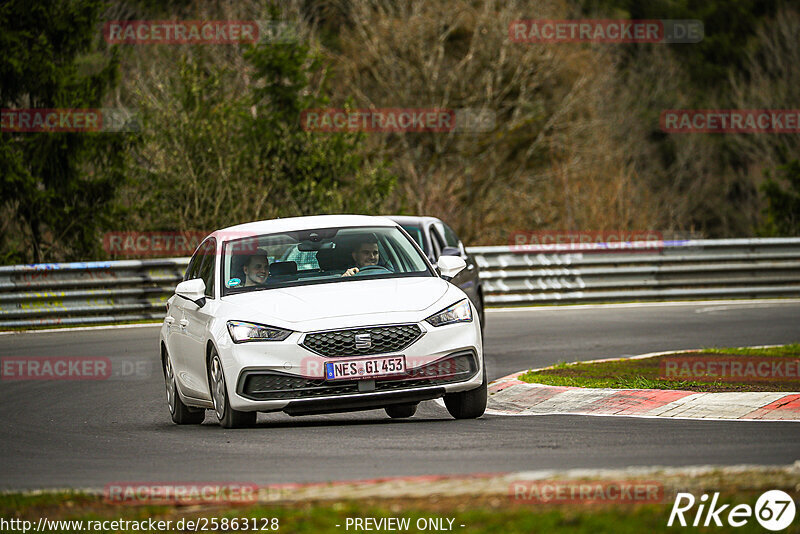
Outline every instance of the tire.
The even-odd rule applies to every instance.
[[[165,352],[163,359],[162,366],[165,378],[165,383],[167,402],[173,422],[178,425],[201,424],[205,418],[205,410],[200,408],[191,408],[184,404],[180,398],[174,373],[169,354]]]
[[[409,418],[413,416],[416,412],[417,408],[417,404],[402,404],[398,405],[386,406],[384,409],[389,417],[394,419],[401,418]]]
[[[479,301],[480,301],[478,313],[480,322],[480,326],[482,338],[484,333],[485,327],[485,310],[483,294],[481,290]]]
[[[257,417],[257,412],[245,412],[236,410],[230,407],[226,384],[222,364],[216,349],[212,348],[209,368],[208,372],[209,376],[209,385],[214,406],[214,410],[220,424],[224,428],[243,428],[255,425]]]
[[[478,388],[471,390],[444,395],[444,402],[449,413],[456,419],[472,419],[477,418],[484,414],[487,404],[487,379],[485,367],[484,366],[482,383]]]

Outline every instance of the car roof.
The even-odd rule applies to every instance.
[[[440,223],[443,221],[435,217],[427,216],[417,216],[395,215],[387,215],[385,217],[401,225],[424,226],[425,224]]]
[[[376,227],[395,227],[397,223],[384,217],[360,215],[319,215],[315,216],[294,217],[257,221],[232,226],[215,231],[212,235],[221,239],[237,239],[250,236],[274,233],[322,228],[371,226]]]

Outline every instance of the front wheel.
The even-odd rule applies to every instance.
[[[236,410],[231,407],[229,403],[222,364],[216,349],[212,349],[209,373],[209,381],[214,410],[219,420],[220,425],[224,428],[240,428],[252,426],[256,423],[257,416],[257,412],[245,412]]]
[[[194,424],[200,424],[204,421],[205,413],[204,409],[191,408],[184,404],[180,398],[177,388],[176,380],[174,370],[168,352],[163,356],[163,368],[165,379],[165,383],[167,402],[173,423],[181,425]]]
[[[472,419],[477,418],[484,414],[487,404],[487,377],[485,367],[483,373],[483,379],[481,385],[475,389],[461,392],[448,394],[444,395],[444,403],[449,413],[456,419]]]
[[[479,314],[480,326],[482,338],[484,333],[485,325],[485,309],[483,295],[481,292],[480,297]]]

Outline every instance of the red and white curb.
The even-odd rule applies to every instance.
[[[800,472],[800,460],[791,465],[768,466],[756,465],[702,465],[678,467],[654,466],[637,466],[622,468],[588,468],[557,470],[536,470],[513,472],[388,477],[376,479],[302,483],[251,484],[258,487],[256,500],[261,503],[304,503],[337,500],[370,499],[493,496],[516,499],[515,484],[540,481],[585,483],[590,480],[615,482],[654,481],[663,485],[665,496],[677,491],[692,491],[692,487],[702,492],[724,480],[738,486],[737,480],[743,480],[749,490],[776,485],[793,487]],[[33,490],[0,490],[0,495],[40,495],[78,492],[102,497],[107,495],[107,488],[44,488]],[[175,484],[189,486],[197,483],[186,482]],[[138,504],[133,500],[122,504]],[[170,487],[160,483],[153,483],[157,486]]]
[[[589,388],[554,386],[527,383],[519,380],[520,372],[498,379],[489,385],[489,404],[486,413],[492,415],[551,415],[562,414],[609,416],[664,417],[679,419],[715,419],[719,420],[800,421],[800,393],[772,392],[739,392],[701,393],[679,390]]]

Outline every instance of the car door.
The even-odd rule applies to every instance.
[[[181,376],[182,382],[186,388],[185,393],[195,398],[206,399],[211,399],[206,374],[206,343],[210,323],[217,305],[215,290],[216,274],[218,270],[217,262],[216,239],[209,238],[199,247],[198,252],[202,258],[195,276],[203,280],[206,287],[205,292],[206,302],[202,307],[183,299],[184,327],[183,349],[182,353],[184,368]]]
[[[185,374],[186,367],[184,353],[186,346],[186,316],[185,309],[188,301],[175,295],[171,299],[167,316],[165,320],[168,325],[166,340],[167,349],[170,356],[174,372],[178,376],[182,378]],[[198,274],[203,258],[198,249],[191,258],[182,281],[190,280],[198,278]]]
[[[479,283],[478,270],[472,257],[467,254],[462,242],[451,228],[444,223],[440,221],[433,224],[432,226],[440,237],[439,241],[443,247],[459,250],[458,255],[464,259],[467,265],[453,280],[453,283],[463,290],[470,298],[476,307],[480,307]]]
[[[438,259],[441,255],[444,247],[444,242],[436,228],[432,225],[428,227],[427,237],[430,243],[430,249],[434,262],[438,261]]]

